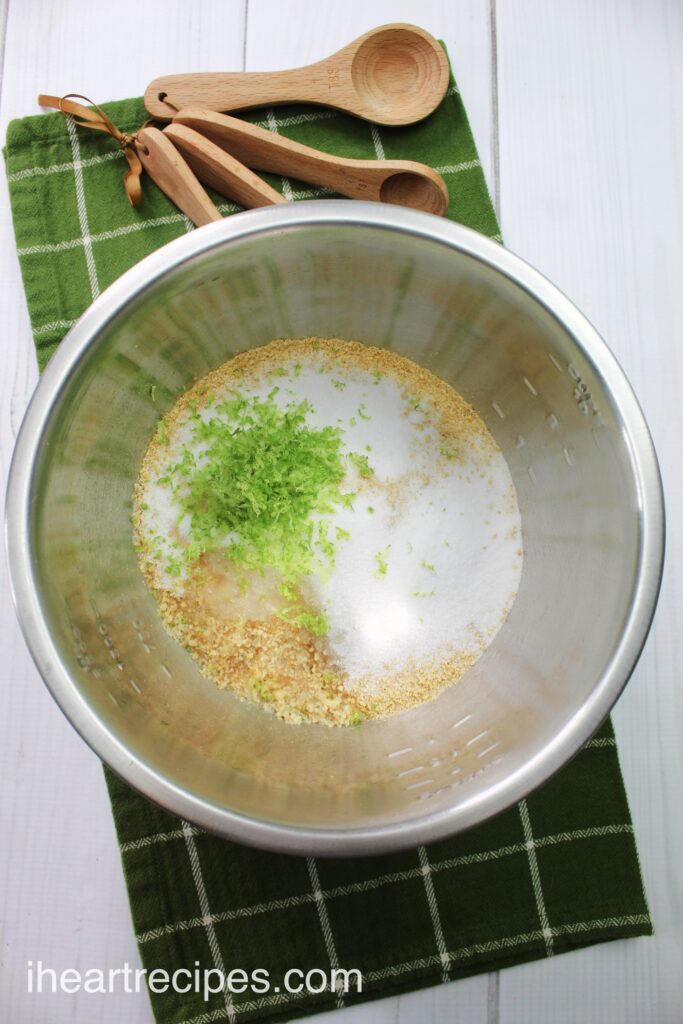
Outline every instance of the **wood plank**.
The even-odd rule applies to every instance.
[[[417,24],[445,42],[450,55],[458,85],[466,107],[485,174],[491,186],[492,162],[491,92],[490,85],[491,56],[488,5],[482,0],[429,0],[423,3],[416,0],[373,0],[372,4],[354,3],[339,4],[336,8],[310,0],[299,0],[294,4],[284,4],[276,0],[249,0],[246,54],[247,70],[278,70],[322,59],[371,28],[389,22],[407,22]]]
[[[355,3],[333,7],[310,0],[300,0],[295,4],[283,4],[277,0],[249,0],[245,70],[273,70],[291,67],[323,58],[374,26],[388,22],[404,21],[418,24],[445,42],[452,58],[459,87],[468,112],[484,170],[490,182],[492,173],[491,84],[491,62],[488,5],[476,0],[417,3],[413,0],[376,0],[370,5]],[[483,976],[347,1009],[344,1015],[349,1024],[449,1024],[456,1020],[470,1024],[496,1024],[496,999],[492,1000],[489,1014],[489,984],[495,994],[495,980]]]
[[[682,552],[683,470],[680,457],[682,360],[677,335],[683,316],[683,180],[683,8],[673,0],[612,2],[507,0],[497,5],[501,207],[505,242],[555,281],[593,320],[625,368],[648,416],[662,464],[669,511],[668,569],[654,629],[637,670],[614,713],[622,761],[656,933],[655,938],[615,943],[504,972],[500,976],[500,1020],[505,1024],[574,1024],[578,1021],[619,1020],[623,1024],[670,1023],[683,1019],[683,874],[683,822],[680,812],[683,766],[680,739],[683,703],[677,671],[681,657],[681,590],[672,570],[680,570]]]
[[[25,963],[31,959],[59,969],[139,965],[110,809],[100,764],[59,713],[33,667],[14,617],[4,559],[0,559],[0,648],[3,653],[0,675],[4,704],[1,720],[0,769],[5,782],[0,810],[3,942],[2,1003],[5,1019],[33,1024],[49,1019],[88,1024],[124,1019],[131,1024],[150,1024],[152,1017],[146,994],[28,996]],[[204,0],[200,6],[177,0],[119,0],[115,6],[76,0],[12,0],[8,17],[0,123],[4,128],[12,117],[38,113],[35,101],[38,90],[60,94],[73,89],[100,101],[141,93],[152,78],[173,69],[240,69],[243,56],[245,3],[241,0]],[[0,469],[3,485],[16,432],[38,376],[12,232],[6,187],[0,194],[0,231],[7,242],[0,251],[0,305],[3,310],[3,371],[0,375]]]
[[[33,0],[29,3],[11,0],[6,46],[8,69],[3,92],[0,126],[4,129],[10,118],[41,112],[35,102],[38,91],[59,96],[71,90],[82,93],[99,103],[142,94],[148,82],[160,75],[183,70],[238,70],[242,67],[246,0],[203,0],[198,5],[179,0],[152,0],[143,4],[132,0],[120,0],[114,7],[82,0]]]

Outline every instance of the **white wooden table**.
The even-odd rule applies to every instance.
[[[683,1019],[683,689],[679,677],[683,607],[683,463],[681,459],[683,362],[683,27],[681,0],[348,0],[335,6],[315,0],[115,0],[0,0],[0,37],[5,32],[0,113],[3,134],[9,119],[36,112],[35,94],[79,91],[99,101],[139,94],[153,76],[180,70],[277,69],[318,59],[377,23],[401,20],[419,23],[447,42],[508,246],[548,275],[585,311],[608,341],[634,384],[655,435],[667,493],[669,534],[667,570],[656,623],[642,659],[614,717],[656,936],[601,946],[541,962],[343,1011],[335,1019],[351,1024],[387,1023],[466,1024],[679,1024]],[[99,763],[64,720],[37,676],[16,626],[4,564],[0,567],[1,799],[0,815],[2,936],[0,1018],[14,1024],[150,1024],[151,1014],[145,994],[30,996],[26,990],[26,961],[39,959],[57,969],[138,965],[110,810]],[[37,379],[33,349],[14,246],[5,185],[0,187],[2,351],[0,375],[0,461],[4,478],[23,410]]]

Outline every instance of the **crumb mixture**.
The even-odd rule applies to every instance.
[[[311,338],[292,341],[279,340],[236,356],[187,390],[161,420],[144,458],[134,494],[134,531],[141,569],[170,631],[217,684],[262,705],[286,721],[350,725],[402,711],[430,699],[454,682],[477,660],[499,630],[516,595],[522,564],[520,517],[514,488],[505,460],[483,421],[451,386],[399,354],[353,342]]]

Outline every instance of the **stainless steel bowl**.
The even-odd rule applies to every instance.
[[[41,674],[64,713],[101,758],[138,790],[180,816],[235,840],[294,853],[353,854],[400,848],[469,828],[524,796],[566,762],[597,728],[622,690],[641,651],[655,607],[663,559],[663,502],[656,458],[644,418],[620,367],[590,324],[556,288],[516,256],[474,232],[428,215],[379,204],[318,201],[241,214],[185,236],[142,261],[105,292],[69,333],[45,371],[22,426],[11,470],[7,507],[7,536],[14,593],[25,636]],[[492,646],[458,684],[424,707],[348,730],[286,725],[206,681],[183,649],[166,634],[137,568],[130,532],[131,487],[157,418],[187,386],[235,353],[277,338],[310,335],[359,339],[409,356],[456,386],[484,418],[509,461],[522,512],[525,555],[522,583],[511,614]]]

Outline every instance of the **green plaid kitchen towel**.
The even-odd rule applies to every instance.
[[[265,969],[270,973],[271,991],[214,994],[149,992],[159,1024],[207,1024],[220,1020],[285,1019],[519,963],[609,939],[652,933],[611,725],[609,721],[571,764],[518,806],[464,835],[409,852],[361,859],[296,858],[257,851],[216,838],[170,816],[106,772],[142,962],[149,969]],[[121,184],[124,161],[113,140],[67,125],[59,113],[13,121],[8,130],[6,159],[16,237],[40,367],[93,298],[135,262],[191,227],[149,180],[143,207],[130,208]],[[499,230],[461,100],[453,82],[440,108],[420,125],[390,130],[321,109],[290,108],[252,114],[250,118],[304,143],[347,156],[412,158],[428,162],[443,175],[450,189],[449,217],[497,239]],[[289,994],[282,983],[287,969],[359,968],[363,977],[363,993]],[[139,100],[108,104],[107,112],[122,130],[134,131],[147,116]],[[325,194],[300,183],[273,178],[273,184],[294,200]],[[236,208],[221,201],[226,215]]]

